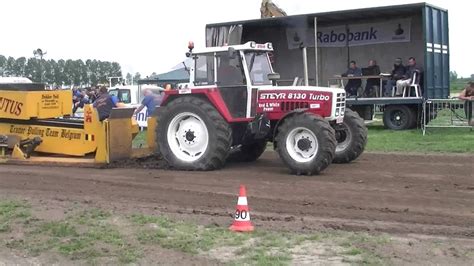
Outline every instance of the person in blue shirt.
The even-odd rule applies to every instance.
[[[345,87],[346,92],[348,95],[348,97],[355,96],[357,96],[357,92],[359,88],[360,86],[361,88],[361,80],[359,79],[349,79]],[[350,66],[346,72],[342,74],[342,77],[351,77],[362,76],[362,72],[360,68],[358,67],[357,66],[355,61],[350,61]]]
[[[156,108],[160,105],[161,101],[161,93],[160,95],[156,95],[149,89],[145,89],[143,92],[144,97],[142,101],[141,106],[139,107],[135,110],[135,114],[139,113],[145,106],[147,109],[147,116],[150,117],[154,112]]]

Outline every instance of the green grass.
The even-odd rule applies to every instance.
[[[20,221],[24,223],[28,223],[31,216],[30,210],[28,205],[22,202],[10,201],[0,201],[0,233],[10,232],[11,228],[11,224]]]
[[[242,234],[230,232],[229,230],[216,227],[205,227],[183,222],[174,222],[166,218],[141,215],[134,215],[129,218],[133,223],[145,227],[137,233],[137,238],[143,245],[158,245],[162,247],[192,254],[202,254],[212,250],[234,247],[233,252],[233,260],[229,261],[231,265],[286,265],[291,263],[292,257],[292,248],[305,244],[311,243],[326,244],[340,247],[342,251],[328,255],[341,256],[351,262],[357,262],[365,264],[382,264],[384,260],[372,251],[375,246],[388,243],[388,237],[373,236],[363,233],[353,233],[334,231],[323,233],[302,234],[287,232],[260,231]]]
[[[88,209],[90,210],[81,211],[69,216],[64,219],[57,221],[36,221],[31,228],[17,228],[24,231],[24,237],[20,239],[15,239],[6,243],[8,247],[26,251],[31,256],[37,256],[44,252],[55,252],[72,260],[84,260],[91,264],[96,264],[97,259],[112,257],[116,257],[117,261],[121,263],[132,263],[141,257],[141,253],[138,247],[132,246],[126,243],[127,241],[124,236],[115,225],[111,224],[108,219],[111,217],[111,213],[98,209]],[[0,202],[0,210],[9,210],[4,213],[12,213],[14,209],[18,209],[24,206],[14,202]]]
[[[129,219],[137,225],[146,227],[137,233],[137,239],[143,244],[156,244],[162,247],[181,251],[186,253],[197,254],[202,251],[208,251],[218,245],[229,245],[229,246],[241,244],[251,237],[247,234],[235,234],[226,229],[209,227],[201,227],[190,223],[180,222],[174,222],[164,217],[159,217],[140,215],[134,215]]]
[[[135,138],[133,139],[132,144],[132,148],[142,148],[147,146],[147,133],[146,129],[144,130],[139,132]]]
[[[238,265],[286,265],[291,263],[294,255],[293,249],[306,245],[337,247],[333,253],[328,253],[328,256],[341,256],[351,263],[365,263],[372,264],[383,263],[383,259],[373,252],[374,247],[385,243],[381,237],[366,234],[335,231],[302,234],[290,232],[276,232],[260,230],[252,233],[235,233],[225,228],[214,226],[204,226],[182,221],[176,221],[163,216],[152,216],[140,214],[125,216],[98,209],[82,209],[76,205],[76,209],[63,219],[52,221],[34,219],[31,215],[31,207],[23,202],[0,201],[0,220],[8,225],[8,231],[0,232],[0,237],[13,229],[17,232],[22,232],[21,237],[5,237],[5,241],[0,243],[11,249],[23,251],[30,256],[37,256],[44,253],[55,254],[80,264],[122,264],[139,263],[140,258],[146,255],[145,251],[156,246],[194,255],[208,256],[226,263]],[[230,255],[224,258],[218,256],[223,252]]]
[[[469,79],[461,79],[463,80],[459,80],[452,82],[450,82],[450,91],[451,95],[457,94],[461,92],[467,85],[467,82],[471,80]]]
[[[474,132],[466,128],[429,128],[426,135],[423,137],[421,130],[417,129],[400,131],[396,131],[384,129],[383,126],[373,125],[368,127],[369,128],[368,137],[368,142],[366,147],[366,151],[388,152],[406,152],[429,153],[474,153]]]

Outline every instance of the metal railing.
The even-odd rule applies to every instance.
[[[473,128],[473,124],[469,122],[473,115],[473,101],[467,101],[456,99],[428,99],[423,102],[423,113],[422,126],[423,134],[424,136],[428,128]]]

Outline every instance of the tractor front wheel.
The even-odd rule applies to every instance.
[[[334,130],[327,121],[320,117],[309,113],[299,113],[285,119],[279,127],[276,137],[276,148],[282,160],[290,169],[293,174],[302,175],[309,175],[318,174],[327,167],[333,161],[336,142]]]
[[[364,151],[367,141],[367,128],[364,123],[364,120],[355,112],[347,108],[344,118],[343,123],[334,125],[337,143],[334,160],[332,161],[335,163],[348,163],[356,159]]]

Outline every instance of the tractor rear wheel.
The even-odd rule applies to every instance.
[[[186,170],[212,170],[221,168],[224,164],[229,154],[232,137],[231,130],[228,124],[214,107],[206,101],[197,97],[187,96],[178,98],[168,103],[166,106],[160,107],[157,120],[156,138],[158,151],[171,168]]]
[[[309,175],[318,174],[328,166],[333,161],[336,144],[334,129],[321,117],[308,113],[299,113],[285,119],[279,127],[278,132],[275,139],[276,143],[276,149],[284,163],[288,166],[293,174],[302,175]]]
[[[348,163],[356,159],[364,151],[367,141],[367,129],[362,118],[355,112],[349,109],[348,108],[345,112],[343,123],[339,124],[336,124],[334,128],[336,136],[337,144],[335,152],[334,163]]]

